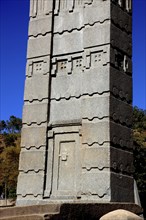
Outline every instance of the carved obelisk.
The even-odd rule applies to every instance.
[[[30,7],[29,37],[28,41],[27,64],[24,101],[22,137],[17,194],[17,205],[38,204],[45,203],[51,201],[83,201],[108,202],[134,202],[132,151],[131,120],[132,108],[132,66],[131,61],[132,53],[131,22],[132,18],[131,7],[131,0],[30,0]]]

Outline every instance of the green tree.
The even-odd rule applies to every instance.
[[[140,197],[143,208],[145,207],[146,195],[146,111],[143,110],[138,108],[139,107],[134,107],[133,112],[133,129],[134,147],[133,151],[134,163],[135,170],[134,175],[135,180],[136,180]],[[146,211],[144,208],[144,213],[146,216]]]
[[[16,193],[16,188],[18,172],[19,159],[20,147],[19,143],[18,145],[14,146],[12,146],[6,147],[0,155],[0,186],[3,190],[2,191],[4,192],[5,185],[7,187],[8,197],[15,197]],[[10,193],[13,192],[13,195]]]
[[[22,121],[21,119],[16,117],[12,115],[13,116],[10,116],[9,120],[3,121],[5,120],[1,120],[0,123],[0,134],[5,133],[20,133],[22,125]]]
[[[17,145],[15,144],[15,140],[17,140],[17,135],[15,134],[9,133],[11,134],[7,133],[4,133],[3,136],[4,142],[6,147],[13,146]]]
[[[19,133],[21,130],[22,124],[22,120],[21,119],[14,116],[10,116],[9,120],[7,121],[6,122],[6,129],[7,129],[9,133]]]
[[[19,156],[20,148],[20,133],[22,124],[22,120],[21,119],[14,116],[10,116],[9,120],[5,121],[4,120],[0,121],[0,170],[0,193],[5,192],[5,188],[7,188],[7,196],[10,197],[15,197],[16,193],[16,187],[18,171]]]
[[[3,120],[1,120],[0,123],[0,134],[2,134],[6,128],[6,122]]]
[[[141,131],[145,129],[146,129],[146,114],[144,110],[140,109],[139,108],[135,106],[133,109],[133,129],[138,129],[136,130]]]

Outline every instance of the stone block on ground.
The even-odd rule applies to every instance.
[[[100,220],[142,220],[142,218],[135,214],[126,210],[119,209],[108,213],[100,218]]]

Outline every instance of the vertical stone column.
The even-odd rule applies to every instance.
[[[131,0],[126,0],[116,1],[112,0],[111,3],[111,31],[110,38],[111,36],[110,59],[110,87],[111,91],[110,96],[110,116],[111,120],[110,125],[111,156],[110,161],[111,159],[111,201],[117,201],[132,202],[134,199],[134,184],[132,175],[133,173],[133,159],[132,150],[133,146],[132,137],[132,78],[132,15]]]
[[[50,75],[50,64],[52,33],[52,19],[53,1],[51,0],[48,1],[44,0],[30,0],[30,11],[29,34],[27,56],[26,78],[25,83],[24,103],[23,112],[23,122],[21,142],[20,164],[19,168],[20,172],[18,177],[17,198],[17,205],[26,204],[31,204],[35,201],[39,202],[43,197],[44,192],[45,158],[47,143],[47,133],[48,115],[49,97]]]
[[[84,3],[83,1],[65,0],[57,0],[55,5],[54,14],[53,46],[52,57],[51,82],[50,112],[48,138],[48,147],[49,145],[46,175],[46,184],[45,197],[51,200],[65,199],[72,199],[77,197],[77,192],[80,191],[79,181],[81,168],[81,160],[80,155],[81,139],[80,135],[81,121],[81,79],[83,71],[83,33],[82,29],[84,28],[83,17],[83,7]]]
[[[134,196],[132,171],[133,173],[132,156],[132,139],[131,135],[132,99],[131,38],[131,0],[54,0],[54,8],[51,0],[31,0],[27,64],[24,102],[22,140],[22,148],[20,156],[20,172],[18,180],[17,200],[19,204],[37,203],[46,201],[59,200],[87,200],[101,202],[133,202]]]
[[[131,128],[132,124],[132,89],[131,48],[132,43],[131,32],[131,1],[111,1],[96,1],[97,5],[87,10],[88,14],[86,19],[95,21],[92,26],[89,25],[84,31],[84,48],[87,48],[90,59],[90,76],[86,82],[84,88],[85,92],[89,86],[87,94],[92,96],[83,97],[82,126],[82,147],[83,162],[82,169],[82,198],[88,198],[97,199],[101,201],[126,202],[133,202],[134,198],[133,191],[133,179],[132,175],[133,171],[132,138]],[[101,3],[101,7],[105,11],[98,14],[98,9]],[[101,18],[104,14],[107,13],[103,20]],[[88,92],[93,89],[92,93]],[[96,4],[94,0],[92,4]]]
[[[133,196],[132,159],[131,118],[132,111],[131,100],[132,88],[131,71],[131,16],[130,1],[92,0],[78,1],[63,1],[59,0],[55,6],[53,47],[52,74],[50,117],[52,136],[48,135],[51,144],[54,139],[53,149],[57,153],[54,153],[54,159],[58,166],[52,172],[55,179],[53,183],[57,185],[52,192],[52,198],[65,198],[71,194],[66,192],[65,189],[57,187],[62,183],[63,179],[59,179],[60,172],[64,172],[64,187],[68,188],[65,172],[60,164],[59,154],[58,145],[58,138],[61,137],[60,144],[68,133],[68,142],[72,140],[73,134],[76,131],[80,138],[77,142],[79,161],[78,168],[74,167],[80,178],[75,181],[75,188],[72,197],[86,199],[102,201],[133,201]],[[71,125],[77,126],[75,130]],[[66,152],[73,154],[67,150],[66,145]],[[78,157],[73,160],[77,162]],[[65,161],[69,160],[69,154],[68,157]]]
[[[85,70],[84,79],[82,85],[82,90],[84,95],[82,99],[82,169],[81,192],[81,198],[85,200],[93,200],[101,202],[106,201],[110,201],[111,198],[110,193],[111,188],[110,177],[110,99],[110,37],[110,33],[111,19],[110,8],[111,2],[107,0],[105,1],[93,1],[92,6],[88,3],[85,8],[84,19],[85,25],[83,41],[85,54]]]

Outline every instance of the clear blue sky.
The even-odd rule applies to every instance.
[[[29,5],[29,0],[0,0],[0,119],[3,120],[9,119],[9,115],[14,115],[21,118],[22,117],[23,95],[24,91],[25,69],[26,59],[27,37],[28,27]],[[142,109],[146,109],[146,0],[133,0],[133,105],[135,105]]]

